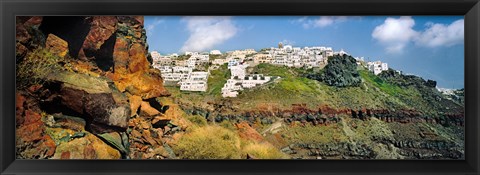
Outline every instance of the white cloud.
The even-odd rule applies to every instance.
[[[303,17],[296,20],[292,21],[294,23],[298,23],[302,25],[305,29],[314,28],[323,28],[334,24],[343,22],[347,20],[352,17],[342,16],[322,16],[315,19],[310,19],[307,17]]]
[[[417,31],[413,29],[415,22],[411,17],[389,18],[384,21],[384,23],[376,27],[372,33],[372,37],[377,40],[386,47],[386,51],[390,53],[401,53],[410,42],[414,42],[417,46],[430,47],[451,46],[462,43],[464,39],[464,21],[463,19],[455,21],[451,24],[447,25],[444,24],[426,23],[427,28],[423,31]]]
[[[459,20],[455,21],[449,25],[428,23],[427,25],[428,27],[421,35],[416,41],[416,44],[419,45],[429,47],[447,46],[451,46],[463,43],[464,37],[464,19]]]
[[[291,40],[284,39],[284,40],[280,42],[284,45],[295,45],[296,42],[295,41],[291,41]]]
[[[384,22],[384,23],[376,27],[375,28],[372,34],[372,37],[380,42],[386,46],[386,51],[390,53],[398,53],[402,52],[405,46],[412,40],[417,37],[419,33],[412,29],[416,22],[410,17],[391,18],[389,16]]]
[[[189,37],[180,50],[181,52],[190,51],[205,51],[212,48],[217,45],[220,44],[236,35],[237,31],[239,30],[232,22],[231,17],[213,17],[200,16],[196,17],[184,17],[183,21],[187,23],[187,30],[191,33]]]
[[[153,22],[150,24],[146,26],[146,28],[147,32],[152,33],[154,32],[152,31],[156,28],[155,27],[165,22],[165,19],[157,17],[155,17]]]

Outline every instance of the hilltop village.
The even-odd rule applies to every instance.
[[[231,76],[224,85],[221,91],[223,97],[236,97],[239,91],[250,88],[254,88],[281,78],[262,74],[248,74],[246,69],[262,63],[280,66],[311,69],[312,68],[324,68],[328,62],[328,58],[335,55],[340,55],[349,54],[342,49],[339,52],[333,51],[332,47],[321,47],[317,46],[311,47],[295,47],[279,43],[277,47],[272,47],[256,51],[252,49],[239,50],[229,51],[223,54],[218,50],[212,50],[209,52],[187,52],[183,55],[174,54],[162,55],[155,50],[150,53],[153,61],[152,66],[161,71],[165,85],[179,86],[181,91],[194,91],[205,92],[208,88],[208,79],[211,70],[217,69],[221,66],[226,64]],[[358,65],[362,65],[370,71],[377,75],[384,71],[388,70],[388,64],[380,61],[366,62],[363,57],[355,57]]]

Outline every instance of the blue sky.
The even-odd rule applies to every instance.
[[[357,17],[327,16],[261,16],[203,17],[163,16],[145,16],[145,27],[147,31],[147,41],[149,45],[149,51],[157,51],[162,54],[179,53],[186,51],[209,51],[213,49],[217,49],[223,52],[231,50],[251,48],[258,50],[262,48],[275,47],[281,42],[299,47],[310,46],[328,46],[337,51],[343,49],[354,57],[361,56],[370,61],[378,60],[389,63],[389,67],[408,73],[418,75],[426,79],[436,80],[439,87],[450,88],[464,88],[464,31],[463,16],[367,16]]]

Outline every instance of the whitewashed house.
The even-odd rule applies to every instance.
[[[269,76],[265,76],[262,74],[251,74],[249,75],[244,77],[243,81],[242,82],[242,87],[245,88],[250,88],[254,87],[258,85],[261,85],[271,80],[271,77]]]
[[[205,92],[207,90],[208,86],[206,81],[182,81],[184,82],[180,82],[180,90],[183,91],[198,91]]]
[[[239,63],[238,60],[232,59],[233,60],[229,60],[228,63],[228,69],[229,69],[233,66],[239,65],[237,64]]]
[[[206,82],[208,80],[209,72],[199,71],[194,71],[196,72],[191,72],[189,76],[188,80],[195,81],[204,81]]]
[[[388,65],[387,63],[383,63],[380,61],[377,61],[373,62],[368,62],[367,64],[368,70],[372,72],[376,75],[380,74],[383,70],[384,71],[388,70]]]
[[[238,65],[232,66],[230,67],[231,75],[231,79],[234,79],[232,78],[237,77],[239,79],[243,79],[246,75],[246,69],[248,66],[248,64],[244,64],[242,65]]]

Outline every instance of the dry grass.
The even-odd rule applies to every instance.
[[[195,128],[190,132],[181,137],[177,143],[172,147],[178,156],[183,159],[237,159],[241,158],[240,145],[240,140],[237,134],[227,129],[223,128],[219,126],[213,126],[209,125],[209,126]]]
[[[17,87],[19,88],[26,87],[30,85],[38,84],[42,84],[45,82],[45,78],[50,74],[63,69],[63,66],[58,63],[65,62],[65,59],[58,56],[43,48],[39,48],[34,50],[27,55],[21,62],[17,63],[16,75]]]
[[[285,159],[289,158],[288,156],[280,151],[272,145],[268,143],[253,143],[246,145],[243,149],[243,153],[255,157],[253,158],[262,159]]]

